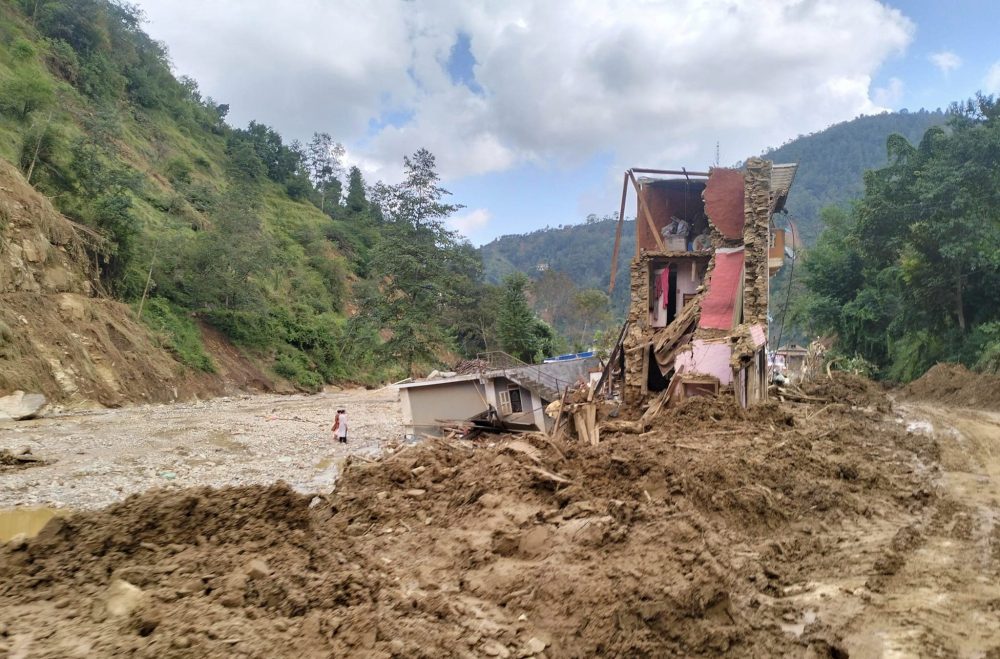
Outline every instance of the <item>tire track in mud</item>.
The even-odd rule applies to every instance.
[[[1000,414],[971,410],[910,403],[900,407],[912,427],[935,433],[941,449],[938,502],[900,543],[895,564],[883,563],[889,573],[868,584],[874,591],[870,602],[845,628],[845,647],[852,657],[906,657],[913,656],[974,657],[995,656],[1000,650],[1000,496]]]

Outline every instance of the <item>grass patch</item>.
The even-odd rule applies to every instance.
[[[205,372],[215,372],[215,367],[210,357],[205,351],[200,332],[194,321],[164,298],[155,297],[148,300],[143,309],[142,321],[155,333],[161,346],[173,352],[182,363],[192,368]]]

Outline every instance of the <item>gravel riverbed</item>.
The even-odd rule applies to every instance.
[[[398,442],[403,436],[398,389],[388,388],[376,391],[354,390],[313,395],[246,395],[189,403],[143,406],[56,415],[29,421],[0,423],[0,448],[19,452],[27,447],[47,464],[24,469],[0,472],[0,507],[37,506],[77,509],[96,509],[149,489],[262,484],[284,481],[303,493],[329,491],[345,458],[350,454],[377,455],[387,442]],[[339,407],[349,412],[349,443],[337,444],[330,431],[334,414]]]

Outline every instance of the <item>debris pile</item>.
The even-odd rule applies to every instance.
[[[8,449],[0,449],[0,472],[9,469],[15,469],[43,465],[45,461],[32,453],[31,449],[26,447],[16,451],[12,451]]]
[[[333,494],[312,499],[280,486],[149,492],[107,509],[51,521],[37,538],[0,548],[0,616],[6,625],[0,648],[25,647],[30,655],[238,656],[491,657],[780,655],[810,652],[826,657],[840,642],[836,631],[819,619],[792,635],[782,626],[804,612],[782,592],[817,578],[817,570],[871,571],[880,554],[858,560],[851,534],[871,536],[868,518],[905,518],[928,504],[928,473],[912,466],[934,454],[934,441],[845,406],[764,404],[745,411],[732,399],[693,398],[656,414],[655,431],[622,434],[603,426],[599,444],[532,433],[472,443],[440,439],[400,447],[381,460],[350,460]]]
[[[926,372],[923,376],[905,387],[902,393],[905,397],[918,400],[924,400],[971,408],[982,408],[1000,411],[1000,376],[974,372],[961,365],[955,364],[939,363]]]

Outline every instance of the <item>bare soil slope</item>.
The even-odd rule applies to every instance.
[[[35,191],[12,165],[0,159],[0,396],[17,389],[43,393],[52,401],[69,404],[94,403],[113,407],[129,402],[167,401],[220,394],[237,386],[267,387],[269,383],[246,358],[223,350],[217,359],[220,374],[196,373],[178,363],[169,352],[161,348],[145,326],[135,322],[128,306],[97,296],[84,246],[87,241],[100,241],[100,237],[60,215],[46,198]],[[226,376],[231,373],[237,375],[232,385]]]
[[[616,656],[843,656],[848,623],[860,615],[919,542],[908,540],[937,507],[932,466],[940,454],[936,442],[872,408],[841,402],[823,405],[765,405],[746,413],[728,401],[696,400],[660,416],[653,431],[642,435],[604,435],[596,447],[529,436],[475,444],[437,441],[400,449],[380,461],[351,461],[334,494],[312,500],[283,486],[187,490],[134,496],[114,507],[51,522],[37,538],[0,549],[0,645],[41,656],[269,657]],[[143,590],[133,605],[120,606],[132,590],[119,579]]]

